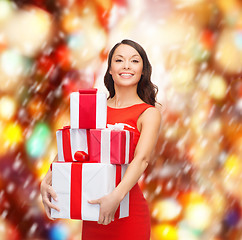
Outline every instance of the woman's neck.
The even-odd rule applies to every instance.
[[[119,108],[120,107],[126,107],[137,103],[141,103],[143,102],[138,95],[136,85],[134,88],[130,87],[119,87],[115,86],[115,96],[109,100],[109,105],[113,107]]]

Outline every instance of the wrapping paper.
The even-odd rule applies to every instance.
[[[76,161],[74,156],[77,151],[81,151],[87,153],[88,155],[88,130],[84,129],[71,129],[68,127],[64,127],[64,128],[57,131],[56,134],[57,143],[58,157],[58,161],[62,161],[69,162]]]
[[[60,213],[54,209],[51,209],[51,216],[54,218],[81,219],[83,220],[98,221],[100,208],[99,204],[89,204],[87,200],[94,200],[102,197],[112,192],[115,187],[119,184],[127,168],[127,165],[117,165],[97,163],[77,163],[79,162],[68,163],[54,162],[52,165],[52,185],[57,195],[58,199],[57,203],[53,198],[51,202],[60,208]],[[121,218],[129,216],[129,192],[121,202],[119,207],[116,212],[115,218]]]
[[[89,144],[89,156],[92,162],[96,162],[116,164],[127,164],[131,162],[134,156],[135,145],[134,144],[134,132],[126,130],[119,130],[105,129],[101,130],[95,129],[90,129]]]
[[[71,93],[70,98],[70,116],[71,128],[88,129],[101,129],[106,127],[107,117],[107,97],[105,93],[98,93],[96,89],[89,89],[85,90],[80,90],[79,92],[75,92]]]

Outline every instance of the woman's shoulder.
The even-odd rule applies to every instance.
[[[152,107],[147,108],[141,115],[139,119],[139,123],[138,123],[141,127],[141,132],[158,131],[160,131],[161,119],[161,113],[158,108],[152,105],[149,105]]]
[[[160,124],[161,118],[161,114],[160,110],[156,107],[152,105],[146,104],[149,105],[147,108],[143,113],[141,117],[142,122],[150,122],[148,123],[155,122],[159,122]]]

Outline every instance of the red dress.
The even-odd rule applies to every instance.
[[[103,225],[93,221],[83,221],[82,240],[150,240],[150,217],[148,205],[137,182],[130,191],[130,202],[129,217],[118,219],[116,219],[107,225]],[[107,107],[107,124],[124,123],[129,125],[134,128],[125,125],[124,129],[128,130],[133,131],[137,133],[135,141],[136,146],[140,135],[140,133],[137,128],[137,121],[141,113],[142,113],[148,108],[153,106],[145,103],[137,104],[128,107],[122,108],[115,108]]]

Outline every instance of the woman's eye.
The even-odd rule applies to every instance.
[[[115,62],[121,62],[123,60],[119,59],[116,59]]]
[[[133,60],[133,62],[138,63],[140,61],[136,60]]]

